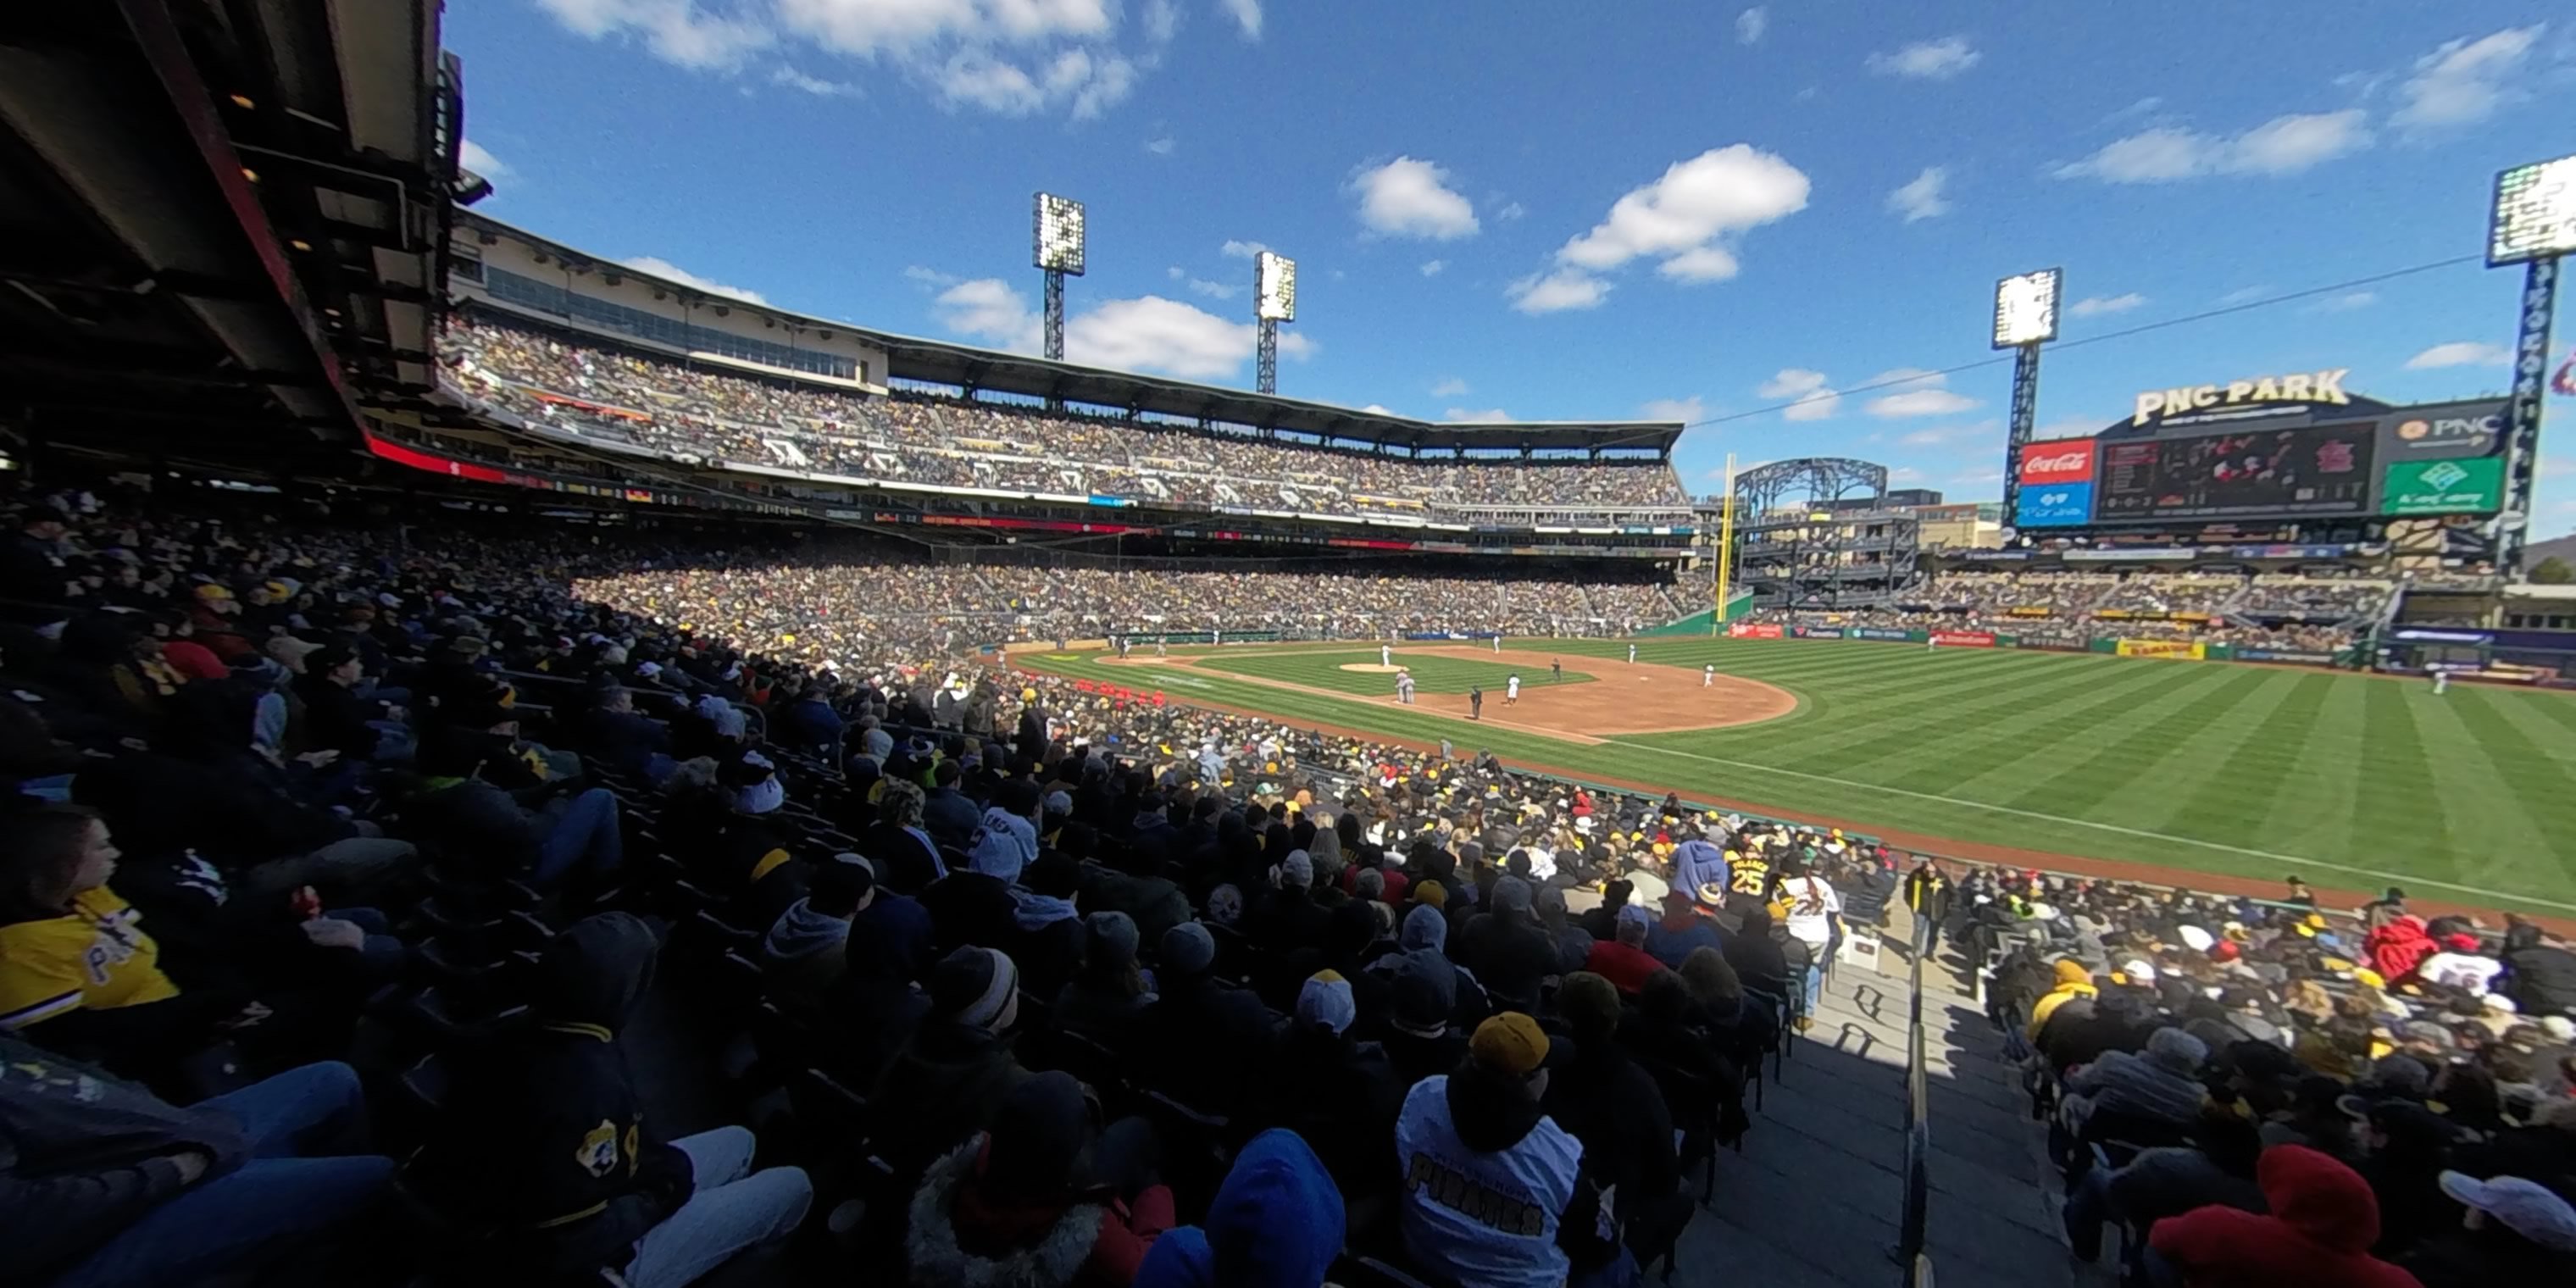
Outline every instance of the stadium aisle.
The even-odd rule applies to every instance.
[[[1888,1254],[1897,1243],[1903,1181],[1907,994],[1903,960],[1891,953],[1883,957],[1883,974],[1845,963],[1828,982],[1817,1022],[1771,1085],[1743,1153],[1720,1157],[1715,1207],[1700,1209],[1680,1244],[1675,1284],[1758,1283],[1783,1288],[1893,1283],[1898,1273]],[[2065,1288],[2079,1282],[2039,1182],[2039,1152],[2020,1097],[1997,1053],[2001,1040],[1946,964],[1926,973],[1932,1141],[1929,1249],[1939,1281],[1996,1288]]]

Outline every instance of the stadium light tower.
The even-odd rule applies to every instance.
[[[1296,266],[1293,260],[1265,249],[1255,256],[1255,294],[1257,325],[1257,389],[1264,395],[1276,394],[1278,325],[1295,319],[1296,293]]]
[[[1085,208],[1081,203],[1040,191],[1035,196],[1034,225],[1034,265],[1044,271],[1044,354],[1050,361],[1064,359],[1064,277],[1082,275],[1085,270],[1086,238]]]
[[[1995,292],[1992,348],[2016,350],[2013,386],[2003,480],[2003,537],[2009,541],[2014,535],[2018,506],[2020,456],[2034,434],[2040,347],[2057,335],[2063,269],[2053,268],[2008,277],[1998,282]]]
[[[2506,443],[2506,489],[2498,536],[2499,568],[2507,577],[2520,577],[2538,467],[2538,443],[2547,386],[2551,334],[2562,259],[2576,249],[2576,155],[2506,169],[2497,175],[2492,204],[2487,260],[2490,267],[2525,264],[2525,283],[2520,300]]]

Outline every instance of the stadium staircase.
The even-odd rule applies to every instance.
[[[1906,912],[1893,907],[1877,970],[1845,961],[1829,977],[1816,1021],[1769,1083],[1742,1152],[1720,1155],[1714,1204],[1697,1212],[1677,1251],[1674,1284],[1759,1284],[1767,1288],[1843,1288],[1908,1282],[1891,1253],[1900,1246],[1906,1184],[1909,1005]],[[2080,1282],[2056,1224],[2041,1135],[2001,1050],[2002,1040],[1945,949],[1925,971],[1926,1081],[1929,1096],[1925,1254],[1938,1282],[1982,1288],[2072,1288]]]

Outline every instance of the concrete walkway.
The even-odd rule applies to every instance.
[[[1894,1260],[1903,1193],[1908,985],[1905,960],[1889,951],[1876,972],[1845,962],[1829,981],[1815,1027],[1798,1042],[1740,1154],[1720,1156],[1714,1207],[1700,1210],[1680,1243],[1673,1283],[1722,1288],[1753,1284],[1768,1288],[1884,1288],[1903,1282]],[[2016,1079],[1998,1054],[2002,1040],[1946,964],[1926,971],[1927,1054],[1931,1104],[1927,1248],[1939,1283],[1980,1288],[2073,1288],[2079,1277],[2057,1228],[2039,1124],[2031,1121]]]

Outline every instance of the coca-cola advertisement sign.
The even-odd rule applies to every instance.
[[[2019,483],[2025,486],[2090,482],[2094,472],[2096,443],[2089,439],[2047,440],[2022,447],[2018,468]]]

